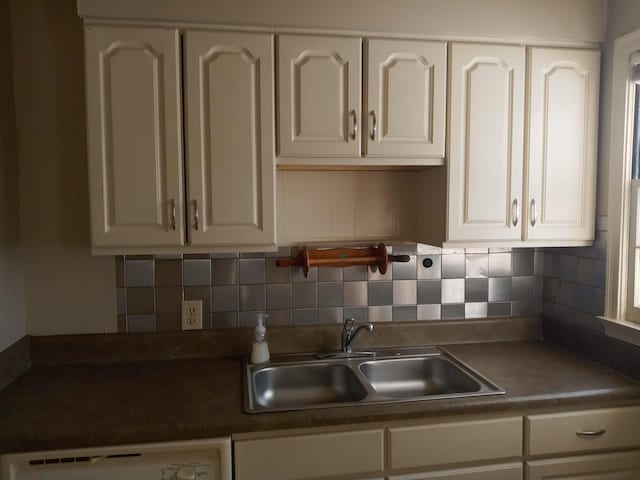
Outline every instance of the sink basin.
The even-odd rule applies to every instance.
[[[347,365],[320,363],[322,364],[283,365],[265,368],[257,371],[254,378],[256,402],[262,406],[269,408],[293,408],[313,404],[321,404],[359,401],[366,397],[367,392],[352,370]]]
[[[473,396],[504,394],[502,389],[442,349],[434,347],[423,347],[380,351],[376,352],[375,358],[344,355],[319,360],[311,355],[293,355],[285,357],[273,357],[267,365],[245,364],[245,411],[252,413],[388,403],[393,403]]]
[[[460,368],[443,357],[425,357],[423,358],[414,358],[367,361],[360,365],[360,370],[376,392],[383,395],[395,398],[406,398],[448,394],[478,392],[481,388],[480,384]]]

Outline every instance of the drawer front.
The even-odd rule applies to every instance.
[[[628,407],[575,412],[526,416],[526,423],[529,429],[527,454],[532,455],[541,455],[567,452],[588,451],[604,449],[613,449],[640,446],[640,407]]]
[[[555,459],[532,461],[526,463],[527,480],[555,480],[559,479],[584,480],[595,480],[599,479],[614,480],[635,480],[640,478],[640,452],[627,452],[623,453],[613,453],[597,455],[585,455],[574,457],[567,457]]]
[[[307,435],[267,439],[240,441],[234,442],[235,480],[290,480],[354,474],[383,472],[384,436],[382,429],[329,434]]]
[[[413,427],[389,428],[391,469],[414,468],[463,462],[514,457],[520,457],[522,453],[522,417],[508,417],[510,418],[441,423]]]
[[[522,463],[511,463],[509,464],[504,464],[442,470],[425,473],[389,477],[389,480],[429,480],[433,479],[442,480],[522,480],[523,476],[523,467]]]

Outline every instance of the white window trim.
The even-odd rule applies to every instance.
[[[608,335],[640,345],[640,324],[627,321],[627,300],[629,248],[631,181],[630,183],[632,155],[629,147],[633,133],[634,85],[631,79],[631,55],[640,49],[640,29],[615,39],[614,48],[610,124],[608,223],[607,262],[607,270],[605,296],[605,328]]]

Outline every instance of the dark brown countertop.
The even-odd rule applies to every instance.
[[[461,344],[445,347],[452,353],[506,390],[505,395],[444,400],[431,400],[398,404],[346,407],[275,413],[245,414],[243,409],[242,362],[238,357],[188,359],[83,365],[35,366],[0,393],[0,452],[9,452],[190,439],[281,429],[351,424],[463,414],[562,408],[581,408],[640,403],[640,384],[613,371],[543,341]]]

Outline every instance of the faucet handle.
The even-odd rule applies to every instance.
[[[343,329],[347,332],[352,332],[355,327],[355,319],[353,318],[346,318],[343,323]]]

